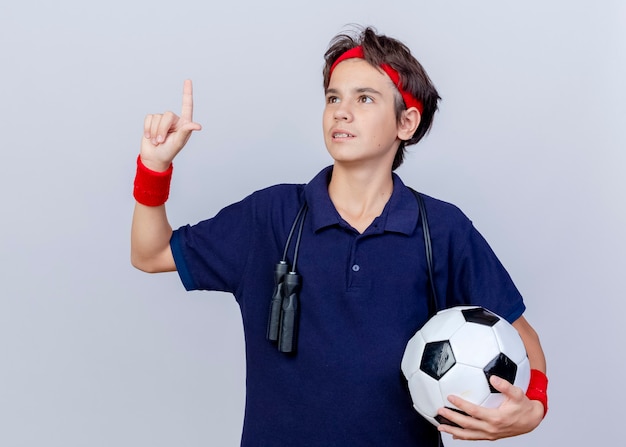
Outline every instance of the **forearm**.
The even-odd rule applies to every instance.
[[[545,374],[547,369],[545,356],[537,333],[524,317],[522,316],[512,324],[520,335],[526,349],[531,369],[537,369]]]
[[[192,87],[191,80],[184,82],[182,112],[180,117],[170,112],[163,114],[147,115],[144,121],[144,130],[141,142],[140,155],[137,160],[137,173],[134,185],[134,196],[137,201],[134,212],[131,231],[131,263],[138,269],[151,273],[177,270],[169,244],[172,234],[172,229],[168,221],[164,204],[168,197],[173,167],[171,162],[184,146],[193,131],[201,130],[201,126],[192,119],[193,106]]]
[[[531,370],[531,380],[526,394],[534,405],[537,423],[538,424],[545,415],[547,411],[547,380],[546,373],[547,369],[545,356],[538,336],[536,332],[524,317],[520,317],[513,325],[519,332],[525,346]]]
[[[175,271],[175,265],[169,244],[172,233],[172,228],[168,221],[166,213],[165,205],[157,206],[146,206],[139,203],[136,203],[132,221],[131,234],[131,262],[133,266],[143,271],[154,273],[155,272]]]

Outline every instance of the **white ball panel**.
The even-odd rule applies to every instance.
[[[409,390],[415,407],[421,415],[432,417],[436,416],[438,409],[444,406],[444,403],[440,389],[437,381],[424,373],[419,371],[412,376],[408,383]]]
[[[420,330],[426,342],[445,340],[449,339],[465,322],[462,314],[455,308],[454,308],[441,311],[432,317]]]
[[[467,323],[451,337],[450,341],[455,358],[458,363],[474,366],[482,369],[485,366],[499,354],[500,350],[494,333],[491,327],[472,323]]]
[[[501,351],[516,363],[519,363],[526,358],[526,351],[522,340],[517,330],[509,323],[502,319],[493,327]]]
[[[490,393],[490,390],[484,372],[479,368],[457,363],[450,371],[439,380],[439,384],[443,398],[445,399],[445,406],[456,408],[447,400],[447,396],[451,395],[455,395],[473,403],[479,404],[485,400]]]
[[[401,369],[405,377],[408,379],[418,370],[421,362],[421,358],[425,347],[425,342],[420,332],[418,332],[408,341],[401,363]]]

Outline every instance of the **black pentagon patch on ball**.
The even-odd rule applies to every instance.
[[[440,415],[436,415],[434,418],[437,422],[441,424],[450,425],[456,427],[460,427],[461,429],[460,425],[459,425]],[[467,413],[455,408],[447,407],[445,408],[447,408],[463,415],[468,416],[468,414]]]
[[[469,322],[492,327],[501,319],[497,315],[483,308],[479,307],[480,308],[463,309],[462,313],[466,321]]]
[[[491,376],[494,375],[506,380],[512,384],[514,383],[517,371],[517,364],[504,354],[501,353],[489,363],[483,370],[488,381]],[[498,391],[489,384],[490,390],[493,393],[500,393]]]
[[[456,361],[449,341],[444,341],[430,342],[425,345],[420,365],[420,369],[434,379],[438,380],[442,377],[455,365]]]

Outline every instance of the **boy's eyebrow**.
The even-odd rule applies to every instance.
[[[362,87],[354,89],[355,94],[356,93],[366,93],[375,94],[380,96],[381,94],[379,91],[373,88],[369,87]],[[327,88],[325,92],[325,94],[338,94],[340,90],[333,88]]]

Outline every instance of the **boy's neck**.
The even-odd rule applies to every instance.
[[[341,217],[362,234],[377,216],[381,214],[393,191],[393,177],[390,169],[369,169],[365,168],[359,169],[347,169],[343,165],[336,163],[333,169],[332,176],[328,188],[330,198]]]

